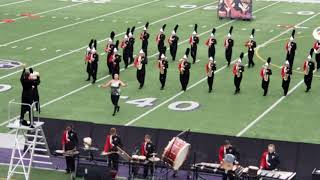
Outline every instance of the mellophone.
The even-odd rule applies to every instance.
[[[231,170],[235,176],[242,177],[257,177],[262,178],[264,177],[269,179],[282,180],[291,180],[296,176],[296,172],[291,172],[274,170],[274,171],[265,170],[261,170],[257,167],[254,166],[242,167],[239,165],[234,165],[232,170]],[[192,165],[191,169],[203,172],[210,173],[218,174],[225,173],[225,168],[224,170],[222,164],[210,163],[200,162],[202,163],[197,163]]]

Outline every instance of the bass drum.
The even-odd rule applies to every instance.
[[[190,144],[177,137],[175,137],[170,141],[169,141],[168,145],[165,147],[164,152],[162,156],[163,161],[171,166],[174,170],[178,170],[182,165],[186,159],[189,153],[191,146]]]

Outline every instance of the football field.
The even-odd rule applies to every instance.
[[[314,143],[320,143],[319,120],[319,105],[320,73],[315,73],[311,92],[306,94],[301,67],[313,44],[312,30],[319,26],[320,3],[294,3],[274,1],[254,1],[253,7],[254,17],[252,21],[218,20],[216,11],[218,1],[208,0],[118,0],[104,1],[38,0],[22,1],[0,0],[0,20],[6,20],[0,22],[0,59],[20,61],[40,72],[41,82],[39,89],[42,109],[41,116],[60,119],[68,119],[106,124],[112,124],[183,130],[189,128],[193,131],[220,134]],[[121,69],[121,79],[129,85],[122,89],[122,97],[120,101],[121,110],[114,118],[112,115],[113,107],[111,103],[109,90],[101,89],[97,86],[111,79],[107,72],[105,45],[111,31],[115,31],[117,39],[121,41],[128,27],[136,26],[135,37],[136,37],[135,54],[139,52],[141,45],[139,35],[146,21],[150,21],[149,62],[147,66],[145,87],[139,91],[135,68]],[[200,37],[197,63],[192,65],[189,86],[186,92],[180,92],[178,61],[172,62],[168,52],[169,67],[165,90],[160,91],[159,72],[157,65],[157,51],[155,38],[161,26],[167,24],[164,34],[168,37],[176,24],[179,24],[178,34],[180,38],[177,59],[183,56],[185,49],[189,47],[188,39],[196,22],[199,26],[198,32]],[[232,58],[236,60],[241,52],[246,53],[245,41],[249,38],[252,28],[256,29],[255,37],[258,47],[254,58],[256,66],[245,70],[240,94],[234,95],[232,68],[225,65],[223,42],[230,26],[234,26],[233,37],[235,44]],[[20,100],[21,91],[20,83],[21,67],[10,69],[0,69],[0,83],[12,86],[10,90],[0,93],[0,111],[1,133],[10,131],[5,127],[8,118],[8,102],[13,99]],[[285,44],[291,35],[292,27],[296,28],[296,41],[298,46],[289,94],[286,98],[282,96],[280,68],[285,59]],[[207,62],[207,48],[204,44],[214,26],[217,30],[216,35],[217,39],[216,52],[217,69],[215,77],[213,93],[209,93],[206,81],[205,66]],[[87,76],[85,71],[84,56],[87,44],[92,37],[98,40],[98,52],[100,56],[97,83],[93,85],[84,80]],[[261,68],[268,56],[272,57],[272,74],[268,96],[262,97],[261,80],[259,74]],[[245,55],[244,64],[248,62]]]

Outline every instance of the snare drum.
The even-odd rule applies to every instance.
[[[164,162],[168,163],[174,170],[178,170],[184,162],[186,159],[188,154],[191,147],[192,146],[188,143],[177,137],[174,137],[168,144],[164,150],[164,152],[162,156]]]

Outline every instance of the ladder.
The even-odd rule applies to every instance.
[[[41,121],[34,122],[34,128],[29,127],[20,125],[19,120],[16,120],[12,123],[8,123],[7,127],[15,131],[15,144],[12,150],[11,158],[7,178],[7,180],[11,179],[13,175],[17,174],[20,175],[24,175],[24,180],[29,180],[30,175],[31,167],[36,164],[44,166],[52,166],[52,163],[50,159],[50,152],[48,146],[42,126],[44,125],[44,122],[39,122]],[[19,147],[24,145],[24,149],[22,151]],[[24,137],[24,141],[21,142],[21,138],[18,137]]]

